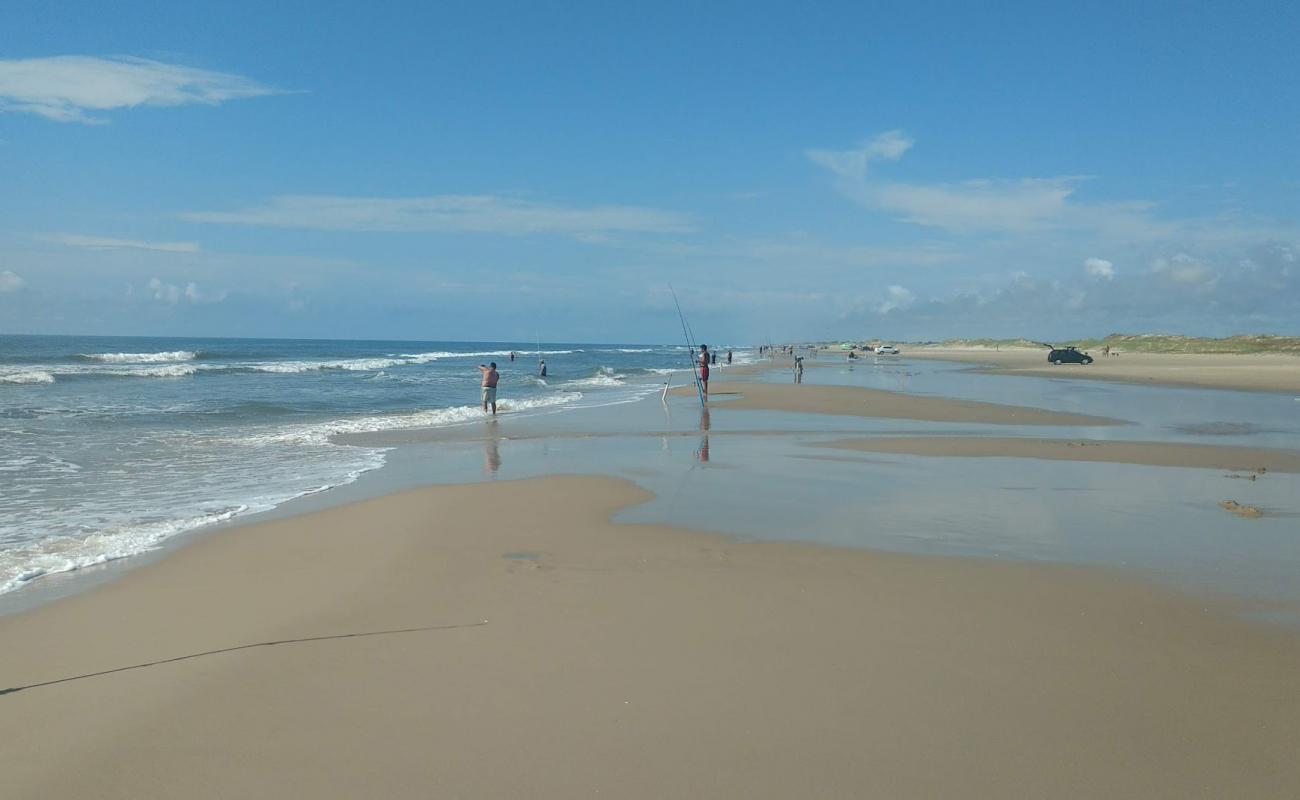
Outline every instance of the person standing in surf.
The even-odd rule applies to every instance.
[[[547,378],[547,368],[545,360],[539,360],[539,378]]]
[[[710,372],[710,354],[706,344],[700,344],[700,352],[699,363],[700,371],[700,378],[702,389],[702,393],[705,400],[708,398],[708,384]]]
[[[491,407],[491,413],[494,417],[497,412],[497,402],[496,398],[499,376],[496,363],[492,362],[486,366],[482,365],[478,366],[482,374],[482,404],[485,414]]]

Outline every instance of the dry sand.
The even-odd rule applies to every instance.
[[[718,401],[714,409],[768,410],[929,421],[1017,425],[1090,426],[1125,424],[1121,420],[1023,407],[917,395],[854,387],[713,381],[710,386],[710,397]],[[672,391],[679,396],[695,394],[692,387],[680,387]]]
[[[433,626],[431,630],[261,646],[0,694],[0,774],[5,798],[412,797],[812,797],[1291,798],[1300,782],[1299,636],[1238,621],[1220,608],[1101,571],[728,541],[715,536],[607,522],[611,511],[645,499],[644,492],[613,478],[552,478],[513,483],[427,489],[201,538],[177,553],[99,589],[0,621],[0,687],[12,687],[245,644]]]
[[[1122,353],[1117,356],[1104,357],[1099,349],[1090,353],[1096,360],[1090,365],[1052,365],[1046,362],[1047,349],[1007,348],[1003,349],[916,347],[905,350],[904,357],[938,359],[991,365],[997,373],[1006,374],[1093,379],[1211,388],[1300,393],[1300,357],[1287,354],[1192,354]]]
[[[877,437],[846,440],[820,445],[824,447],[870,452],[930,456],[987,458],[1003,457],[1135,464],[1159,466],[1217,469],[1254,474],[1269,471],[1295,473],[1300,472],[1300,454],[1272,449],[1153,442],[1058,440],[1010,437],[942,436],[918,437]]]

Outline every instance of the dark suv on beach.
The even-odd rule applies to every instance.
[[[1048,355],[1048,361],[1053,364],[1059,365],[1065,363],[1092,364],[1093,358],[1088,354],[1079,352],[1075,347],[1070,346],[1062,349],[1051,349]]]

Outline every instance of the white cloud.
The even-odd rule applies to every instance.
[[[176,305],[183,299],[193,304],[222,302],[228,294],[224,291],[214,294],[201,291],[197,283],[191,281],[183,288],[163,281],[154,276],[146,285],[155,300],[172,305]]]
[[[196,253],[200,251],[198,242],[154,242],[68,234],[52,234],[41,238],[47,241],[68,246],[94,250],[141,250],[172,253]]]
[[[887,297],[875,307],[878,313],[885,314],[910,307],[914,303],[915,298],[912,292],[904,287],[896,285],[890,285],[887,290]]]
[[[1104,259],[1093,257],[1089,257],[1083,263],[1084,269],[1087,274],[1094,277],[1105,280],[1109,280],[1113,279],[1116,273],[1112,262]]]
[[[1159,221],[1152,216],[1154,204],[1138,201],[1086,203],[1074,197],[1087,176],[1069,175],[1041,178],[983,179],[925,184],[868,180],[867,165],[874,160],[897,160],[911,148],[914,142],[893,131],[880,135],[854,151],[808,150],[805,155],[835,176],[835,186],[843,195],[867,208],[897,215],[901,221],[961,234],[992,233],[1028,234],[1037,232],[1082,231],[1128,241],[1158,241],[1177,235],[1239,239],[1244,232],[1240,225],[1213,220]]]
[[[1151,272],[1162,276],[1174,283],[1209,290],[1217,285],[1219,275],[1202,263],[1188,254],[1181,253],[1168,258],[1157,258],[1152,261]]]
[[[904,221],[963,233],[985,230],[1022,232],[1047,228],[1060,218],[1079,178],[1074,176],[1043,179],[993,180],[975,180],[954,184],[917,185],[898,183],[881,185],[873,193],[874,204],[883,210],[901,214]]]
[[[804,152],[808,158],[831,171],[842,178],[860,181],[866,177],[869,164],[873,161],[887,160],[892,161],[897,160],[913,146],[914,141],[906,136],[901,130],[891,130],[865,141],[856,149],[841,151],[818,149],[810,149]]]
[[[464,232],[515,235],[544,233],[565,235],[585,241],[601,241],[604,235],[621,232],[678,233],[694,231],[694,226],[686,215],[656,209],[626,206],[567,207],[498,196],[449,195],[403,198],[375,198],[307,195],[274,196],[266,205],[230,212],[195,212],[183,214],[182,218],[193,222],[320,230],[355,231]]]
[[[86,113],[142,106],[176,106],[190,104],[215,105],[229,100],[275,94],[276,90],[237,75],[129,57],[58,56],[28,59],[0,59],[0,111],[33,113],[53,121],[99,124],[107,120]]]
[[[0,293],[10,292],[14,292],[22,288],[25,284],[25,280],[10,270],[0,271]]]

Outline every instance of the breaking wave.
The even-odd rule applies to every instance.
[[[198,359],[198,353],[191,351],[162,351],[164,352],[140,353],[115,353],[81,354],[81,358],[89,360],[111,363],[142,363],[180,361],[188,361]]]

